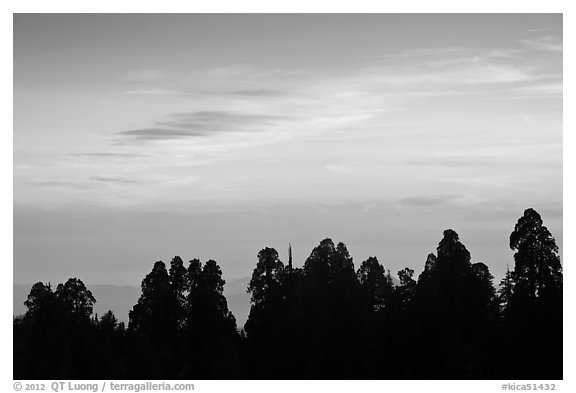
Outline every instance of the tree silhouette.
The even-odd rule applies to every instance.
[[[83,282],[76,278],[70,278],[63,284],[59,284],[55,292],[56,299],[65,314],[69,315],[79,320],[85,321],[89,320],[93,310],[93,306],[96,301],[91,292],[92,291],[87,290]]]
[[[189,313],[196,298],[200,289],[202,277],[202,265],[199,259],[196,258],[189,261],[189,265],[187,269],[186,276],[186,287],[188,291],[187,298],[186,297],[187,318],[190,317]]]
[[[222,277],[222,272],[218,264],[213,260],[207,261],[203,267],[197,259],[190,261],[188,272],[188,279],[190,290],[188,305],[186,327],[186,346],[192,356],[188,356],[192,376],[197,377],[201,376],[208,379],[237,377],[240,371],[238,342],[239,338],[234,317],[228,309],[226,298],[223,294],[225,281]]]
[[[23,319],[15,325],[15,364],[19,365],[14,374],[26,379],[45,378],[55,375],[68,379],[88,377],[96,361],[89,355],[96,350],[94,339],[95,335],[93,321],[91,317],[95,300],[91,292],[87,289],[82,281],[76,278],[70,278],[63,284],[58,285],[56,291],[52,292],[50,285],[39,283],[34,284],[25,302],[28,310]],[[54,354],[58,354],[58,362],[54,361]]]
[[[189,290],[189,286],[187,278],[187,270],[184,266],[182,259],[178,256],[176,256],[170,261],[169,277],[171,290],[176,298],[175,317],[178,327],[182,326],[185,319],[185,315],[187,296]]]
[[[540,215],[534,209],[526,209],[510,236],[510,247],[514,252],[513,292],[509,297],[505,315],[508,329],[507,336],[509,341],[507,349],[512,355],[514,362],[510,367],[517,378],[528,378],[538,374],[545,378],[562,378],[562,268],[556,243],[548,229],[544,226]],[[528,341],[533,345],[527,346]]]
[[[398,304],[401,311],[406,312],[409,308],[414,298],[416,290],[416,282],[413,278],[414,270],[407,268],[399,271],[398,274],[400,285],[395,288],[396,297],[398,298]],[[428,257],[433,256],[431,253]]]
[[[224,294],[225,280],[217,261],[191,259],[186,268],[180,256],[173,257],[168,268],[159,260],[142,281],[142,293],[129,314],[128,330],[110,310],[100,318],[92,313],[96,299],[79,278],[70,278],[53,291],[51,285],[40,282],[33,285],[25,301],[27,313],[13,321],[15,379],[242,379],[526,379],[562,379],[562,267],[556,242],[536,211],[527,208],[510,235],[510,246],[514,253],[514,269],[506,272],[496,293],[488,266],[482,262],[472,263],[470,254],[454,230],[445,230],[434,255],[429,253],[416,282],[414,270],[408,267],[398,272],[398,286],[376,257],[368,257],[355,272],[353,260],[345,244],[326,239],[313,249],[301,268],[293,266],[290,245],[288,266],[284,265],[275,249],[266,247],[260,251],[247,290],[251,297],[251,311],[243,330],[240,334]]]
[[[222,277],[222,272],[217,263],[213,260],[208,260],[202,269],[198,287],[194,293],[190,307],[191,312],[189,323],[197,322],[195,320],[209,321],[213,322],[214,326],[221,326],[225,329],[236,330],[235,319],[228,309],[226,299],[223,294],[225,281]]]
[[[109,310],[100,318],[99,325],[100,329],[107,332],[111,333],[116,331],[118,327],[118,321],[114,314],[111,310]]]
[[[260,340],[264,340],[264,336],[274,332],[276,329],[267,329],[280,318],[280,314],[284,311],[284,285],[283,281],[285,272],[283,263],[279,259],[278,252],[272,248],[264,248],[257,255],[258,261],[252,275],[247,291],[251,296],[252,305],[248,320],[245,325],[246,332],[252,337],[259,337]]]
[[[399,280],[399,285],[395,286],[392,293],[389,312],[384,332],[391,339],[386,340],[382,340],[386,345],[380,350],[385,354],[393,353],[394,356],[384,356],[385,362],[384,367],[390,372],[385,376],[388,378],[397,378],[406,379],[413,378],[418,375],[417,363],[419,354],[417,354],[419,333],[417,327],[419,322],[415,319],[414,310],[414,300],[416,292],[417,283],[413,278],[414,270],[409,268],[404,268],[397,273]]]
[[[281,298],[281,277],[283,273],[284,267],[283,263],[279,259],[278,252],[272,248],[265,248],[258,253],[258,262],[254,270],[247,290],[251,295],[251,300],[254,305],[264,305],[268,302]]]
[[[165,265],[162,261],[157,261],[154,265],[152,270],[144,279],[141,286],[142,293],[137,303],[129,313],[129,329],[133,331],[144,333],[148,335],[156,341],[159,342],[173,336],[177,327],[177,299],[175,294],[172,290],[170,278]]]
[[[257,256],[258,261],[252,275],[247,292],[251,294],[251,308],[248,320],[244,327],[249,339],[251,349],[249,356],[252,369],[251,373],[280,378],[281,365],[283,361],[283,354],[286,350],[284,339],[285,327],[287,310],[285,300],[286,295],[287,275],[291,273],[280,260],[278,253],[275,249],[266,247],[259,252]]]
[[[383,310],[389,306],[390,300],[393,290],[393,284],[389,272],[387,273],[376,257],[370,257],[363,262],[357,272],[358,280],[372,309],[377,312]]]
[[[537,298],[549,296],[554,297],[561,297],[562,287],[562,269],[560,259],[558,255],[558,248],[554,239],[543,222],[539,214],[534,209],[526,209],[523,216],[519,219],[510,237],[510,247],[514,252],[515,266],[514,270],[516,281],[515,292],[527,297],[530,303],[535,303]]]
[[[331,281],[330,272],[336,251],[333,241],[330,239],[325,239],[320,242],[319,246],[315,247],[310,255],[304,263],[304,271],[308,281],[313,281],[319,289],[320,288],[325,289]]]
[[[357,330],[357,336],[354,344],[355,350],[360,359],[356,359],[360,366],[356,373],[358,377],[368,378],[379,373],[384,378],[392,367],[391,359],[387,354],[393,345],[384,337],[390,337],[395,334],[393,322],[394,314],[394,301],[393,297],[394,287],[390,273],[381,265],[376,257],[370,257],[362,262],[357,272],[357,276],[363,296],[362,304],[358,305],[363,312],[350,315],[349,318],[358,318],[362,323]]]
[[[52,291],[50,284],[38,282],[32,286],[26,301],[24,303],[28,310],[22,319],[16,319],[14,325],[14,372],[15,376],[23,379],[47,377],[51,375],[55,375],[58,371],[53,359],[52,351],[62,351],[55,346],[62,343],[66,335],[62,333],[62,328],[59,310],[55,295]]]
[[[345,378],[358,377],[362,372],[362,355],[367,351],[358,348],[358,339],[366,325],[368,306],[363,297],[360,285],[356,277],[353,261],[344,243],[339,243],[336,247],[331,239],[324,239],[313,250],[304,264],[304,302],[301,317],[305,322],[301,327],[308,335],[303,339],[309,356],[307,367],[308,376],[314,378],[335,378],[339,376]]]
[[[469,378],[475,376],[475,369],[485,368],[483,364],[479,365],[478,362],[484,362],[484,357],[471,351],[474,343],[478,343],[488,325],[488,311],[493,303],[490,273],[484,264],[477,264],[473,266],[470,262],[470,254],[455,231],[449,229],[444,231],[444,235],[437,248],[437,258],[429,255],[424,272],[419,277],[415,301],[417,319],[422,327],[420,334],[423,353],[421,359],[425,375],[430,378]],[[480,347],[475,351],[481,351]]]
[[[45,284],[41,282],[38,282],[33,285],[27,299],[24,303],[28,310],[25,316],[29,319],[35,319],[41,321],[39,322],[46,321],[55,311],[55,306],[56,298],[53,292],[52,292],[50,284]]]
[[[500,311],[501,316],[506,316],[508,312],[508,306],[510,303],[513,294],[515,282],[513,272],[507,267],[505,275],[501,280],[499,284],[498,297],[499,313]]]
[[[131,378],[141,378],[145,375],[155,378],[175,378],[177,370],[176,365],[178,361],[174,354],[174,349],[177,344],[178,314],[178,299],[172,287],[169,274],[163,261],[156,261],[150,273],[146,275],[141,284],[142,292],[140,298],[129,313],[129,323],[128,327],[129,339],[129,351],[130,359],[127,372]]]
[[[99,320],[97,334],[94,334],[97,342],[97,351],[93,353],[96,363],[94,372],[96,377],[97,376],[115,379],[125,377],[126,373],[127,354],[126,339],[124,324],[118,320],[112,311],[108,310]]]

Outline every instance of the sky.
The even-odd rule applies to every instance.
[[[455,229],[475,261],[486,262],[497,281],[514,261],[507,239],[526,207],[538,210],[562,250],[562,14],[374,14],[98,15],[18,14],[14,16],[14,129],[13,133],[14,245],[14,283],[59,282],[75,276],[90,284],[138,285],[157,259],[167,262],[174,256],[217,260],[227,280],[250,276],[260,248],[275,247],[285,262],[290,242],[297,267],[325,237],[346,243],[356,266],[373,255],[393,274],[407,266],[420,273],[429,252],[434,252],[445,228]]]

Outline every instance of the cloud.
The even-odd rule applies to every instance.
[[[467,157],[455,157],[451,158],[429,157],[416,158],[403,161],[403,164],[412,166],[437,167],[442,167],[454,170],[470,170],[474,169],[481,170],[491,170],[515,168],[527,168],[533,165],[538,165],[539,168],[556,168],[559,163],[544,158],[534,159],[533,157],[525,158],[520,158],[516,155],[509,157],[490,155],[482,157],[474,157],[470,155]]]
[[[71,180],[36,180],[31,180],[25,182],[35,186],[46,187],[55,187],[72,188],[83,189],[89,187],[89,185],[85,183]]]
[[[518,87],[513,91],[520,93],[525,96],[530,98],[534,97],[538,98],[545,97],[561,97],[563,94],[563,85],[562,81],[550,81],[549,83],[535,84],[536,85]]]
[[[128,179],[115,176],[104,176],[101,175],[97,176],[93,176],[89,179],[99,182],[109,183],[122,184],[137,184],[142,182],[138,181],[137,181],[133,179]]]
[[[236,125],[241,126],[268,123],[278,121],[293,120],[292,116],[267,115],[263,114],[246,113],[227,111],[197,111],[189,113],[177,113],[170,116],[175,120],[168,122],[163,122],[160,124],[166,124],[178,127],[184,127],[200,125],[214,125],[223,126]]]
[[[325,166],[325,168],[329,171],[344,174],[352,174],[356,172],[358,168],[358,167],[353,165],[347,164],[330,164]]]
[[[537,32],[549,31],[553,29],[549,27],[545,27],[543,28],[535,28],[528,30],[528,31],[532,33]]]
[[[156,121],[156,127],[144,128],[122,131],[117,134],[122,136],[140,140],[167,140],[208,136],[217,133],[246,132],[257,132],[264,131],[281,123],[287,122],[295,120],[295,116],[271,115],[225,111],[197,111],[188,113],[177,113],[169,115],[169,120],[161,121]]]
[[[276,89],[244,89],[242,90],[237,90],[230,93],[230,94],[239,96],[256,97],[267,97],[271,98],[276,97],[283,97],[289,94],[287,91]]]
[[[535,75],[517,66],[487,61],[481,58],[460,59],[439,61],[402,69],[384,69],[380,71],[374,70],[374,83],[389,87],[432,90],[442,90],[447,88],[478,87],[489,85],[503,85],[543,79],[541,75]]]
[[[480,168],[484,167],[502,165],[502,163],[497,163],[492,159],[487,158],[483,159],[465,158],[454,158],[448,159],[438,158],[420,158],[416,159],[406,160],[402,163],[409,165],[420,166],[434,166],[447,167],[452,169],[465,168]]]
[[[177,90],[155,88],[149,89],[134,89],[121,91],[113,93],[111,95],[122,96],[155,96],[178,95],[184,93]]]
[[[210,68],[206,69],[187,69],[183,70],[165,69],[139,69],[130,71],[122,77],[126,81],[139,85],[148,86],[155,83],[159,83],[174,84],[174,86],[193,84],[205,80],[231,80],[242,77],[253,77],[255,73],[254,68],[244,65],[230,65],[230,66]]]
[[[237,97],[254,98],[280,98],[288,96],[292,94],[291,92],[282,89],[260,88],[249,88],[234,90],[201,90],[195,89],[192,85],[192,87],[176,89],[162,88],[151,88],[131,89],[110,93],[114,96],[146,96],[150,97],[159,96],[177,96],[184,97],[208,95],[209,96]]]
[[[141,154],[131,153],[123,153],[103,152],[97,152],[93,153],[88,153],[74,154],[73,156],[79,157],[92,158],[129,158],[142,156]]]
[[[543,68],[528,59],[535,54],[520,47],[515,49],[505,48],[486,49],[464,48],[433,48],[412,50],[376,58],[374,64],[366,68],[362,76],[375,90],[384,88],[389,92],[435,95],[441,95],[445,92],[458,93],[472,93],[496,89],[509,89],[518,86],[561,78],[561,74],[549,67]],[[523,46],[530,45],[539,49],[561,50],[561,44],[551,36],[536,40],[526,40]]]
[[[554,36],[549,35],[544,37],[525,39],[519,41],[527,47],[534,50],[547,51],[562,52],[563,48],[562,42],[558,38]]]
[[[492,48],[456,47],[432,47],[428,48],[413,49],[385,55],[376,56],[373,63],[377,66],[387,66],[394,67],[399,65],[408,69],[420,69],[432,67],[439,65],[456,65],[470,61],[480,61],[505,60],[517,58],[525,49],[500,48],[496,47]]]
[[[164,140],[177,139],[198,136],[204,136],[206,132],[190,130],[186,131],[176,130],[165,128],[142,128],[138,129],[130,130],[119,132],[119,135],[131,137],[138,140]]]
[[[468,49],[461,47],[451,47],[443,48],[440,47],[436,48],[420,48],[405,50],[401,51],[397,53],[376,56],[377,59],[387,61],[397,61],[401,59],[411,59],[419,57],[427,57],[434,56],[434,57],[450,55],[459,54],[470,51]]]
[[[406,207],[431,207],[443,205],[453,203],[463,198],[457,195],[447,194],[449,195],[436,195],[418,196],[406,198],[400,200],[400,205]]]
[[[470,194],[466,195],[454,194],[436,194],[434,195],[426,195],[410,197],[402,199],[398,202],[399,206],[408,208],[421,207],[443,207],[448,206],[453,207],[457,206],[466,207],[472,206],[481,203],[485,202],[485,199],[475,195]]]

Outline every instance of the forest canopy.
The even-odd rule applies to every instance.
[[[110,310],[100,317],[92,313],[96,299],[80,279],[72,278],[56,286],[39,282],[33,285],[25,303],[27,314],[14,319],[14,379],[437,379],[562,379],[562,265],[555,240],[535,210],[527,208],[508,238],[514,265],[496,287],[487,264],[474,261],[455,230],[445,229],[435,251],[423,258],[423,271],[415,278],[413,269],[405,268],[397,272],[398,282],[375,255],[356,266],[344,243],[324,238],[300,267],[294,267],[291,251],[287,262],[282,262],[276,249],[266,247],[259,251],[247,291],[252,298],[249,319],[243,327],[238,327],[223,293],[226,282],[217,261],[192,259],[186,263],[177,255],[167,264],[158,260],[142,281],[140,297],[130,312],[127,327]]]

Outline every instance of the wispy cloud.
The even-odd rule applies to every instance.
[[[398,67],[374,67],[370,70],[372,81],[384,87],[409,88],[441,91],[451,87],[481,87],[489,85],[500,85],[504,87],[511,84],[536,81],[551,78],[547,73],[543,75],[535,72],[528,67],[514,64],[493,61],[481,56],[429,61],[422,64],[413,64],[409,66]]]
[[[517,87],[514,91],[526,97],[532,98],[553,97],[561,97],[563,94],[563,84],[561,80],[559,81],[552,80],[548,83],[542,83],[526,86]]]
[[[407,59],[411,61],[415,58],[445,57],[450,55],[459,55],[470,52],[468,48],[460,47],[432,47],[428,48],[418,48],[399,51],[395,53],[391,53],[383,55],[374,56],[374,59],[394,63],[402,60],[403,59]]]
[[[269,127],[273,127],[279,123],[293,121],[294,117],[290,116],[259,114],[224,111],[197,111],[189,113],[177,113],[169,115],[169,120],[157,121],[157,127],[136,129],[118,132],[118,135],[135,139],[144,140],[167,140],[206,136],[218,133],[243,132],[256,132],[269,129]]]
[[[230,92],[230,94],[239,96],[254,97],[262,97],[269,98],[280,97],[284,97],[291,93],[285,90],[275,89],[244,89],[242,90],[238,90]]]
[[[392,65],[399,64],[413,66],[418,60],[425,65],[431,62],[435,63],[440,62],[448,63],[449,62],[458,62],[464,59],[508,60],[521,57],[525,50],[520,48],[502,47],[483,48],[467,47],[429,47],[427,48],[420,48],[401,51],[394,53],[374,57],[375,63]]]
[[[132,153],[127,153],[107,152],[94,152],[90,153],[83,153],[73,154],[72,156],[78,157],[93,158],[131,158],[141,156],[140,154]]]
[[[377,180],[384,184],[395,184],[398,172],[420,183],[405,187],[425,195],[404,200],[404,206],[431,206],[447,200],[461,202],[447,193],[457,192],[457,182],[441,196],[425,196],[428,179],[442,173],[449,179],[460,179],[474,173],[533,168],[537,163],[519,160],[500,160],[495,156],[475,154],[473,147],[503,143],[503,132],[495,131],[513,123],[510,115],[486,106],[495,99],[558,97],[561,93],[561,69],[527,61],[527,56],[535,57],[535,52],[517,42],[515,49],[427,48],[372,58],[337,70],[270,69],[235,65],[210,69],[167,69],[136,70],[125,76],[109,97],[118,112],[125,108],[132,112],[115,124],[107,121],[102,129],[93,133],[98,139],[86,154],[66,154],[47,164],[26,169],[26,176],[51,179],[56,183],[30,184],[49,188],[54,200],[69,200],[74,196],[101,203],[124,204],[163,200],[209,200],[215,195],[255,196],[255,190],[265,189],[273,198],[296,189],[306,189],[316,196],[332,196],[338,187],[329,182],[345,179],[355,185],[342,193],[350,197],[361,195],[367,184]],[[175,186],[182,192],[167,196],[161,188]],[[456,146],[463,156],[453,157],[443,154]],[[326,184],[321,187],[309,187],[312,176]],[[405,190],[397,185],[386,192],[401,195]],[[286,181],[281,184],[276,182],[280,172],[286,172]],[[510,132],[508,136],[512,139],[518,134]],[[511,102],[511,109],[520,104]]]
[[[268,73],[259,72],[252,67],[245,65],[236,64],[227,66],[198,69],[172,70],[166,69],[138,69],[130,71],[123,77],[123,80],[128,82],[135,86],[140,86],[153,85],[158,83],[169,84],[183,84],[187,86],[200,82],[207,79],[213,80],[229,81],[246,76],[251,77],[265,76]]]
[[[32,179],[24,183],[39,187],[54,188],[79,189],[84,189],[91,188],[91,185],[87,182],[83,181],[63,180],[38,180]]]
[[[365,118],[381,109],[405,104],[405,100],[413,97],[476,94],[495,89],[503,90],[561,78],[558,72],[538,68],[533,62],[527,62],[524,57],[526,50],[518,49],[481,49],[457,48],[422,48],[371,58],[369,63],[341,72],[323,74],[300,70],[264,70],[246,66],[233,66],[210,69],[178,71],[145,70],[132,72],[129,80],[136,81],[140,87],[120,93],[127,95],[172,96],[195,101],[198,110],[207,111],[235,110],[258,113],[315,112],[315,117],[323,117],[328,113],[362,113]],[[552,45],[547,39],[543,39],[541,45]]]
[[[543,37],[524,39],[519,41],[527,47],[534,50],[547,51],[560,52],[563,50],[563,46],[561,40],[554,36],[548,35]]]
[[[465,196],[449,194],[445,194],[443,195],[428,195],[405,198],[399,201],[399,206],[410,207],[434,207],[442,205],[452,205],[457,202],[460,202],[466,200]]]
[[[422,157],[404,161],[403,164],[414,166],[437,167],[443,167],[455,170],[461,169],[464,170],[469,170],[473,169],[478,170],[487,169],[492,170],[500,168],[526,168],[537,164],[540,168],[559,167],[557,162],[547,160],[546,157],[536,158],[520,158],[516,155],[509,157],[504,157],[500,155],[487,155],[483,157],[475,157],[471,155],[467,157],[455,157],[451,158],[435,157]]]
[[[90,179],[98,182],[108,183],[123,184],[136,184],[141,183],[141,182],[134,179],[124,178],[116,176],[107,176],[100,175],[96,176],[91,176]]]
[[[123,96],[163,96],[183,94],[184,93],[177,90],[164,89],[160,88],[142,88],[138,89],[134,89],[121,91],[112,93],[112,95]]]
[[[528,30],[528,31],[532,33],[539,32],[549,31],[553,29],[549,27],[543,27],[541,28],[535,28]]]

